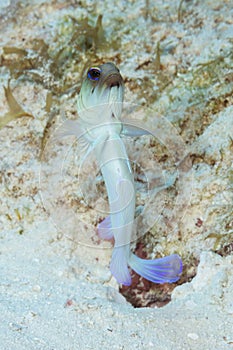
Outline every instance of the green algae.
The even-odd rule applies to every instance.
[[[9,110],[4,116],[0,117],[0,129],[2,128],[12,121],[18,118],[25,117],[32,117],[33,119],[33,115],[25,111],[24,110],[18,103],[13,95],[8,81],[8,86],[6,87],[4,87],[5,96],[9,109]]]
[[[99,15],[95,23],[89,24],[90,20],[86,17],[79,19],[65,15],[57,27],[57,32],[54,37],[53,44],[49,45],[41,38],[32,39],[30,43],[30,48],[14,47],[3,47],[3,53],[1,57],[1,66],[5,67],[9,70],[11,79],[29,80],[42,85],[53,93],[59,96],[72,89],[77,80],[81,80],[82,75],[90,61],[101,61],[100,56],[117,45],[115,39],[110,42],[107,41],[102,21],[103,16]],[[74,79],[70,78],[74,75]],[[75,93],[78,93],[76,88]]]

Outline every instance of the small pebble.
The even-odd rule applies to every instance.
[[[41,292],[41,286],[37,285],[34,285],[32,288],[32,290],[35,292],[39,292],[37,293]]]
[[[195,340],[196,340],[200,337],[195,333],[188,333],[187,335],[190,339]]]
[[[23,327],[20,325],[16,323],[9,323],[9,326],[11,330],[16,331],[22,331]]]

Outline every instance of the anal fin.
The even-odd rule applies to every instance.
[[[113,233],[111,226],[111,220],[110,216],[107,216],[102,222],[98,224],[97,229],[98,236],[102,239],[106,240],[110,240],[114,238]]]

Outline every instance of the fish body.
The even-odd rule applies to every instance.
[[[126,285],[131,285],[130,267],[145,278],[155,283],[174,282],[179,279],[182,269],[182,262],[179,256],[175,254],[163,258],[150,260],[142,259],[138,257],[130,251],[130,241],[132,236],[135,211],[135,191],[133,174],[121,134],[127,134],[127,129],[121,119],[124,91],[124,86],[122,77],[118,69],[114,64],[109,62],[96,67],[92,67],[88,70],[86,78],[83,83],[78,97],[77,106],[79,117],[78,121],[67,121],[64,126],[64,134],[74,134],[82,139],[86,144],[88,149],[93,151],[100,167],[107,191],[110,213],[98,226],[98,230],[99,236],[105,239],[109,239],[114,238],[114,247],[110,267],[111,272],[119,283]],[[135,126],[132,129],[128,128],[128,136],[134,136],[142,135],[143,131]]]
[[[103,177],[107,191],[109,203],[110,213],[106,226],[106,221],[104,221],[98,226],[99,235],[105,238],[106,236],[113,237],[115,242],[113,255],[110,267],[112,274],[117,277],[118,282],[127,285],[131,284],[131,279],[128,267],[128,263],[130,255],[130,241],[132,233],[135,209],[135,194],[133,174],[130,165],[123,142],[118,133],[109,134],[105,141],[96,147],[96,155]]]

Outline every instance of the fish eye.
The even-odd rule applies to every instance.
[[[94,81],[98,81],[100,79],[101,69],[97,67],[94,67],[90,68],[87,74],[87,76],[90,80]]]

